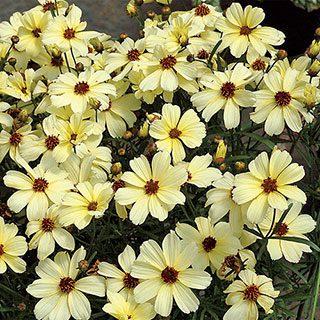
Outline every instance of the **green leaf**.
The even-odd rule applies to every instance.
[[[239,134],[245,136],[251,137],[251,138],[260,142],[264,144],[272,150],[275,146],[274,142],[273,142],[267,138],[254,133],[244,132],[235,132],[235,134]]]
[[[289,237],[283,236],[281,237],[271,237],[268,239],[272,239],[281,240],[294,242],[306,244],[307,245],[314,249],[315,251],[320,252],[320,248],[315,244],[309,240],[303,238],[293,237]]]

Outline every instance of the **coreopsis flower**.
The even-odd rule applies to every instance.
[[[105,69],[108,73],[111,73],[117,69],[123,67],[123,69],[118,75],[113,78],[113,81],[117,81],[121,80],[133,69],[137,69],[137,65],[134,64],[135,61],[139,61],[141,56],[144,51],[145,47],[145,39],[140,39],[135,42],[130,38],[126,38],[122,43],[116,43],[115,45],[116,51],[110,53],[107,57],[107,65]]]
[[[123,297],[120,293],[116,293],[108,290],[107,295],[109,302],[103,306],[102,310],[109,314],[115,318],[121,320],[125,319],[136,320],[150,320],[154,318],[156,314],[153,305],[149,303],[145,303],[139,304],[135,301],[134,296],[131,294],[127,296],[127,298]]]
[[[29,238],[34,232],[35,234],[29,242],[29,249],[32,250],[37,248],[37,257],[40,261],[46,258],[55,250],[55,242],[64,249],[70,250],[74,250],[75,244],[74,238],[68,231],[63,228],[65,226],[60,223],[59,218],[59,205],[52,205],[46,212],[41,219],[35,220],[30,221],[27,225],[26,234]]]
[[[187,61],[187,56],[190,54],[185,50],[181,52],[175,51],[171,52],[161,45],[157,45],[149,61],[145,60],[140,62],[140,66],[144,70],[145,67],[146,78],[140,83],[140,88],[142,91],[155,90],[160,87],[165,91],[172,92],[180,87],[186,91],[194,93],[198,91],[198,86],[195,80],[194,80],[197,74],[197,69],[192,63]]]
[[[204,270],[208,266],[210,265],[211,269],[214,270],[219,268],[224,260],[225,256],[237,254],[238,250],[242,248],[239,239],[234,236],[229,225],[224,222],[220,222],[213,226],[210,218],[201,217],[197,217],[195,221],[197,229],[186,223],[177,223],[176,230],[177,233],[186,243],[195,242],[197,246],[197,256],[192,265],[195,268]]]
[[[274,303],[274,298],[278,297],[280,291],[275,291],[272,284],[272,279],[269,278],[263,275],[258,275],[254,272],[250,270],[244,270],[239,273],[240,280],[236,280],[223,292],[228,294],[225,304],[233,306],[224,314],[223,320],[231,320],[235,319],[248,320],[258,320],[258,316],[259,318],[257,303],[264,309],[266,313],[272,313],[271,309]]]
[[[170,165],[171,159],[168,152],[163,151],[155,154],[152,160],[151,168],[148,159],[143,155],[130,161],[130,167],[135,172],[125,172],[120,179],[126,183],[126,187],[118,189],[115,195],[115,199],[119,204],[124,205],[134,204],[130,212],[129,219],[135,224],[142,224],[149,213],[154,217],[162,221],[166,219],[168,215],[168,211],[172,210],[176,204],[183,204],[185,200],[185,196],[180,191],[180,186],[187,181],[187,173],[185,169],[181,167],[173,167]]]
[[[107,277],[107,290],[111,291],[115,293],[120,292],[125,298],[133,294],[133,289],[139,286],[140,280],[131,276],[132,266],[136,258],[135,253],[131,246],[127,245],[123,252],[118,256],[118,262],[121,267],[124,270],[122,271],[113,264],[105,262],[101,262],[98,267],[99,270],[98,273],[103,276]]]
[[[127,125],[131,128],[137,119],[134,111],[141,109],[141,101],[136,98],[133,93],[128,94],[120,95],[119,96],[111,95],[109,97],[109,103],[108,107],[104,109],[98,110],[98,122],[101,126],[105,127],[106,126],[109,133],[112,137],[122,137],[124,133],[127,129]]]
[[[31,284],[26,289],[29,294],[36,298],[42,298],[35,306],[34,313],[37,320],[46,319],[55,319],[68,320],[71,316],[75,319],[81,319],[86,320],[90,319],[91,311],[90,302],[83,293],[88,293],[100,297],[105,297],[105,281],[103,277],[93,275],[76,280],[79,270],[78,265],[80,261],[85,259],[86,251],[82,246],[73,254],[71,261],[68,252],[60,252],[55,255],[54,261],[48,258],[39,262],[35,270],[40,279],[36,280]]]
[[[27,242],[23,236],[15,236],[18,232],[18,227],[14,223],[8,224],[5,223],[3,218],[0,216],[0,274],[6,273],[7,268],[7,264],[15,273],[23,273],[26,269],[26,262],[19,257],[24,255],[28,249]]]
[[[267,153],[263,152],[249,163],[248,167],[250,172],[238,174],[235,179],[235,188],[233,191],[233,199],[236,203],[241,204],[250,202],[247,213],[248,220],[253,223],[261,223],[266,216],[269,207],[275,208],[284,211],[288,206],[287,198],[295,200],[302,203],[306,203],[306,194],[295,185],[292,185],[303,178],[305,174],[304,167],[292,162],[292,158],[287,151],[276,150],[272,154],[269,161]]]
[[[271,52],[274,51],[273,45],[281,45],[284,41],[285,36],[282,32],[270,27],[262,27],[258,25],[264,20],[265,16],[263,9],[255,7],[254,8],[250,5],[246,6],[244,10],[239,3],[232,3],[226,12],[226,17],[221,16],[217,21],[215,25],[216,28],[223,33],[221,48],[229,47],[232,55],[238,58],[245,53],[248,47],[252,46],[260,55],[264,56],[267,50]]]
[[[232,231],[236,236],[240,236],[245,222],[247,224],[246,214],[247,214],[246,208],[247,210],[247,205],[238,205],[233,199],[232,192],[235,187],[235,179],[234,175],[229,172],[226,172],[221,179],[216,180],[212,183],[213,189],[209,190],[206,194],[207,200],[205,206],[210,205],[209,214],[212,223],[214,224],[222,219],[225,215],[229,213],[229,223]]]
[[[216,168],[209,167],[212,161],[212,155],[208,154],[201,156],[196,156],[192,159],[190,163],[185,162],[181,162],[177,163],[178,166],[182,166],[186,169],[188,174],[188,178],[187,183],[195,185],[200,188],[204,188],[210,186],[213,180],[220,179],[222,175],[220,170]]]
[[[285,241],[285,237],[297,237],[305,239],[309,239],[304,234],[314,230],[316,223],[310,215],[300,213],[302,207],[301,203],[292,201],[293,205],[292,206],[280,225],[276,230],[274,235],[283,239],[268,239],[267,249],[272,259],[277,260],[284,256],[287,261],[294,263],[298,263],[302,256],[303,252],[310,252],[312,251],[308,245],[301,243]],[[270,229],[274,230],[282,215],[283,215],[283,211],[276,209],[269,209],[268,213],[265,220],[258,225],[264,235],[268,234]]]
[[[201,23],[205,26],[210,28],[214,27],[217,20],[221,15],[222,14],[214,9],[216,8],[209,4],[204,3],[200,3],[199,5],[191,10],[192,14],[192,18],[193,22],[197,23]]]
[[[0,36],[1,40],[7,43],[11,43],[11,37],[18,34],[18,30],[21,25],[22,27],[22,15],[20,12],[17,12],[13,13],[9,20],[11,22],[5,21],[1,22],[0,25]]]
[[[51,13],[49,12],[44,13],[40,11],[31,10],[25,13],[24,14],[21,19],[22,26],[19,27],[18,34],[20,41],[14,46],[20,51],[25,50],[27,54],[33,57],[37,57],[43,49],[42,39],[42,35],[46,28],[48,23],[51,18]]]
[[[199,305],[199,301],[191,289],[205,289],[210,285],[211,277],[208,273],[199,269],[189,268],[197,256],[197,247],[194,242],[190,243],[182,250],[182,242],[172,230],[170,233],[166,235],[162,243],[162,250],[155,240],[145,241],[140,248],[140,253],[141,259],[136,260],[132,267],[132,276],[136,277],[144,280],[134,290],[134,297],[137,303],[143,303],[155,297],[155,311],[162,316],[167,317],[172,310],[173,298],[181,311],[188,313],[196,311]]]
[[[289,67],[283,77],[279,72],[272,70],[264,76],[265,89],[259,90],[255,92],[256,97],[255,110],[254,112],[250,114],[250,118],[256,123],[261,123],[265,121],[264,129],[268,135],[277,135],[282,133],[285,127],[285,122],[292,131],[299,132],[302,128],[302,122],[299,113],[307,113],[303,103],[304,95],[304,91],[306,83],[303,81],[298,81],[297,79],[299,72]]]
[[[161,119],[153,121],[150,127],[150,134],[153,138],[158,139],[156,143],[159,150],[165,150],[172,154],[173,160],[175,163],[184,159],[186,155],[183,144],[190,148],[200,147],[202,141],[206,134],[205,125],[200,120],[195,111],[190,109],[181,116],[181,110],[179,106],[170,104],[164,104],[162,110],[162,115]]]
[[[195,94],[191,97],[191,101],[196,108],[198,112],[202,111],[202,116],[207,123],[215,113],[216,114],[219,110],[224,109],[224,123],[227,129],[236,128],[240,122],[240,111],[239,107],[252,107],[255,101],[255,96],[253,92],[245,89],[245,85],[252,80],[252,72],[239,62],[233,70],[229,70],[222,72],[217,71],[213,74],[206,77],[206,79],[200,82],[207,88]]]
[[[48,25],[45,31],[42,36],[43,42],[46,45],[52,45],[56,44],[62,52],[66,52],[71,48],[79,54],[84,56],[88,54],[88,46],[90,38],[98,37],[100,33],[93,31],[82,31],[86,28],[87,22],[81,22],[81,17],[82,13],[81,9],[74,5],[73,5],[67,16],[61,15],[54,18]]]
[[[68,4],[66,1],[62,0],[52,1],[54,0],[38,0],[38,1],[40,5],[37,6],[33,9],[38,10],[40,10],[45,13],[46,12],[51,11],[51,7],[57,14],[64,13],[67,8],[68,8]]]
[[[51,100],[54,106],[59,107],[70,105],[73,112],[84,113],[88,105],[90,98],[97,99],[106,109],[110,103],[107,94],[116,94],[115,87],[111,84],[105,83],[110,77],[105,71],[101,70],[95,71],[91,68],[90,68],[83,72],[82,72],[77,76],[71,73],[61,74],[56,81],[49,86],[49,95],[51,96]]]
[[[15,212],[20,212],[25,206],[28,220],[37,220],[42,218],[48,209],[50,199],[54,203],[59,204],[65,193],[69,190],[73,188],[72,182],[67,179],[68,174],[64,171],[58,168],[56,163],[48,157],[43,157],[39,165],[33,169],[22,159],[19,160],[20,165],[22,165],[27,172],[27,175],[15,170],[9,170],[3,178],[5,186],[18,189],[15,193],[11,195],[7,202],[10,208]]]
[[[108,207],[111,199],[112,192],[111,183],[97,183],[93,185],[89,181],[77,183],[76,192],[70,192],[66,194],[62,200],[62,204],[63,206],[59,214],[59,219],[62,224],[67,225],[75,224],[78,229],[83,229],[91,222],[92,218],[101,218]]]

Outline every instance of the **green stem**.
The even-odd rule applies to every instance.
[[[316,287],[315,292],[314,298],[312,312],[310,320],[311,318],[311,320],[315,319],[315,315],[317,304],[318,296],[319,292],[320,280],[320,265],[318,262],[318,271]]]
[[[66,53],[64,53],[64,55],[67,65],[69,73],[70,72],[71,72],[70,66],[68,60]]]

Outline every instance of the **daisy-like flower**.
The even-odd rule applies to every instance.
[[[235,319],[248,320],[258,320],[258,316],[259,318],[257,303],[264,309],[266,313],[272,313],[271,309],[274,303],[274,298],[278,297],[279,291],[274,290],[271,279],[263,275],[258,275],[254,272],[250,270],[244,270],[239,273],[240,280],[236,280],[223,292],[228,294],[225,304],[233,306],[224,314],[223,320],[231,320]]]
[[[177,233],[186,243],[195,242],[197,246],[197,256],[192,265],[195,268],[204,270],[208,266],[210,266],[212,270],[219,269],[224,260],[225,256],[237,254],[238,250],[242,248],[239,239],[233,235],[229,225],[223,221],[215,225],[211,225],[211,218],[197,217],[195,221],[197,229],[188,224],[182,223],[177,223],[176,230]]]
[[[189,54],[187,50],[178,53],[178,50],[171,52],[167,50],[164,46],[157,45],[149,61],[145,60],[139,63],[142,69],[145,68],[146,77],[140,84],[140,88],[142,91],[155,90],[160,87],[165,91],[172,92],[180,87],[186,91],[194,93],[198,91],[198,86],[195,80],[194,80],[197,74],[197,69],[192,63],[187,61],[187,57]]]
[[[8,206],[15,212],[20,212],[23,208],[27,206],[26,212],[28,220],[37,220],[42,218],[45,214],[49,205],[49,199],[54,203],[59,204],[65,193],[69,190],[73,188],[72,182],[66,179],[68,175],[65,171],[59,169],[53,158],[52,160],[47,157],[43,157],[39,165],[33,169],[21,158],[18,162],[24,167],[27,172],[27,175],[15,170],[9,170],[3,178],[5,186],[18,189],[8,200]]]
[[[209,211],[209,215],[213,224],[214,224],[223,218],[227,214],[229,213],[229,223],[232,231],[236,236],[240,236],[243,228],[243,224],[247,222],[246,213],[247,205],[238,205],[233,199],[232,192],[235,187],[235,178],[230,172],[226,172],[221,179],[214,181],[212,185],[214,188],[208,191],[206,195],[207,199],[205,206],[211,205]]]
[[[7,271],[7,264],[15,273],[23,273],[26,269],[26,262],[19,257],[24,255],[28,249],[27,242],[23,236],[15,236],[18,232],[18,228],[14,223],[9,224],[5,224],[4,219],[0,216],[0,275]]]
[[[46,12],[51,11],[51,6],[56,13],[64,13],[67,8],[68,8],[68,4],[66,1],[62,0],[56,0],[58,1],[50,0],[38,0],[38,1],[40,5],[37,6],[33,9],[37,10],[36,9],[40,10],[45,13]]]
[[[88,54],[88,49],[89,39],[100,36],[100,33],[93,31],[82,31],[86,28],[87,22],[81,22],[81,17],[82,13],[81,9],[74,5],[66,16],[60,15],[52,20],[48,25],[47,28],[43,34],[43,43],[46,45],[52,45],[56,44],[63,52],[65,52],[72,48],[74,50],[79,54],[84,56]]]
[[[239,62],[233,70],[228,70],[224,72],[216,72],[212,75],[208,75],[201,83],[207,88],[200,92],[195,94],[191,97],[191,101],[198,111],[202,111],[202,116],[207,123],[215,113],[216,114],[219,110],[224,109],[224,123],[227,129],[236,128],[240,122],[240,113],[239,106],[244,107],[251,107],[255,102],[255,97],[254,93],[245,89],[246,84],[252,81],[252,72]]]
[[[126,183],[126,187],[118,189],[115,196],[115,200],[122,205],[134,204],[130,212],[129,219],[135,224],[142,224],[149,213],[154,217],[162,221],[166,219],[168,215],[168,211],[172,210],[176,204],[183,204],[185,201],[185,196],[179,190],[181,185],[187,181],[187,173],[185,169],[181,167],[173,167],[170,165],[171,159],[168,152],[163,151],[155,154],[152,160],[151,168],[148,159],[143,155],[130,161],[130,167],[135,172],[125,172],[120,179]]]
[[[99,274],[107,277],[107,289],[115,293],[119,292],[126,297],[133,294],[133,289],[139,286],[140,280],[131,276],[132,266],[136,258],[135,253],[131,246],[127,245],[123,252],[118,256],[118,262],[121,267],[124,271],[119,270],[115,265],[105,262],[101,262],[98,267],[99,271],[98,272]]]
[[[272,259],[277,260],[284,256],[287,261],[294,263],[298,263],[302,256],[303,252],[310,252],[312,251],[308,245],[301,243],[285,241],[285,237],[297,237],[305,239],[309,239],[304,234],[314,230],[316,223],[309,214],[300,214],[302,204],[292,200],[293,205],[279,227],[275,231],[274,235],[283,239],[268,239],[267,249]],[[266,235],[270,229],[274,230],[283,213],[283,211],[275,209],[269,209],[267,217],[259,226],[263,234]]]
[[[88,225],[93,218],[101,218],[108,207],[112,193],[111,183],[97,183],[93,185],[90,182],[86,181],[77,184],[76,188],[78,192],[70,192],[66,194],[62,201],[63,206],[59,214],[59,219],[63,225],[69,225],[74,224],[79,229],[83,229]]]
[[[52,205],[45,214],[43,218],[36,220],[30,221],[27,225],[26,234],[29,238],[34,232],[35,234],[29,242],[29,250],[38,248],[37,253],[38,260],[42,260],[48,257],[54,251],[55,247],[55,242],[64,249],[70,250],[74,250],[75,244],[74,238],[72,236],[68,231],[64,229],[62,224],[59,221],[59,205]]]
[[[126,299],[120,293],[116,293],[111,291],[107,291],[107,295],[109,302],[103,306],[102,310],[109,314],[115,318],[121,320],[125,319],[136,320],[150,320],[154,318],[156,314],[153,305],[149,303],[145,303],[139,304],[135,301],[133,294],[128,295]]]
[[[85,259],[86,252],[82,246],[72,255],[71,261],[68,252],[60,252],[55,255],[54,261],[48,258],[39,262],[35,270],[40,279],[36,280],[26,288],[27,292],[36,298],[42,298],[36,305],[34,310],[35,316],[37,320],[46,319],[54,319],[67,320],[71,318],[86,320],[90,319],[91,311],[90,302],[82,292],[101,297],[105,297],[105,278],[93,275],[76,280],[79,270],[78,265],[80,261]]]
[[[262,27],[258,25],[264,20],[265,16],[263,9],[248,5],[244,10],[239,3],[232,3],[226,12],[226,17],[221,16],[217,21],[215,25],[216,28],[223,33],[221,48],[229,47],[232,55],[238,58],[245,53],[249,46],[252,46],[260,55],[264,56],[267,50],[270,51],[275,51],[272,45],[281,45],[284,41],[285,36],[282,32],[270,27]]]
[[[272,70],[264,76],[265,89],[262,89],[255,92],[256,97],[255,110],[254,112],[250,114],[250,118],[256,123],[261,123],[265,121],[264,129],[269,136],[277,135],[282,133],[286,124],[292,131],[299,132],[302,128],[302,122],[299,113],[303,114],[307,114],[307,109],[304,108],[303,99],[304,101],[304,92],[306,84],[304,81],[298,81],[297,79],[299,71],[295,70],[290,67],[288,67],[283,77],[279,72]]]
[[[48,23],[51,18],[51,13],[49,12],[43,13],[39,11],[32,10],[25,13],[22,17],[21,21],[22,25],[18,31],[18,35],[20,39],[18,43],[14,46],[20,51],[25,50],[27,54],[32,57],[36,57],[43,50],[42,39],[42,35],[47,26]]]
[[[172,152],[173,161],[176,163],[184,159],[186,155],[182,142],[188,147],[191,148],[199,147],[201,145],[202,141],[206,134],[205,125],[200,120],[195,111],[190,109],[181,116],[181,110],[179,106],[170,104],[165,104],[162,109],[162,116],[160,120],[153,121],[150,127],[150,135],[154,138],[159,140],[156,143],[159,150],[164,150],[170,153]]]
[[[211,5],[203,3],[201,3],[191,11],[193,15],[192,16],[192,20],[196,23],[200,23],[207,27],[212,28],[214,27],[217,20],[221,15],[222,14],[214,9],[216,8]]]
[[[4,102],[0,102],[0,124],[3,124],[4,126],[11,127],[13,122],[13,118],[7,113],[4,111],[7,111],[11,107],[8,103]],[[0,78],[0,82],[1,84],[1,80]]]
[[[167,317],[172,310],[173,298],[181,311],[188,313],[196,311],[199,305],[199,301],[190,288],[195,289],[205,289],[210,285],[211,277],[207,272],[198,269],[190,268],[190,266],[194,261],[197,256],[197,246],[193,241],[182,250],[182,242],[172,230],[162,241],[162,250],[156,241],[150,240],[144,242],[140,248],[140,254],[141,258],[134,262],[132,269],[132,276],[145,280],[134,289],[134,297],[137,303],[143,303],[155,297],[155,311],[162,316]]]
[[[238,174],[235,179],[235,184],[236,188],[233,191],[233,200],[239,204],[250,202],[247,213],[248,220],[253,223],[261,223],[266,216],[269,207],[275,208],[284,211],[288,206],[288,202],[286,198],[295,200],[302,203],[306,203],[306,194],[296,186],[291,184],[295,183],[303,178],[305,174],[304,168],[295,163],[291,163],[292,158],[287,151],[274,150],[270,158],[270,162],[266,152],[263,152],[249,163],[248,167],[251,172]]]
[[[91,67],[77,76],[71,73],[60,74],[56,82],[51,84],[49,88],[49,95],[51,96],[51,100],[54,106],[59,107],[70,105],[73,112],[83,113],[86,109],[90,98],[97,99],[101,104],[107,108],[109,104],[109,99],[107,94],[116,94],[115,88],[112,84],[104,83],[111,77],[103,70],[94,71]]]
[[[211,168],[213,167],[208,168],[212,161],[212,156],[209,154],[202,156],[196,156],[192,159],[190,163],[185,162],[181,162],[177,163],[178,166],[182,166],[187,170],[188,174],[188,178],[187,183],[195,185],[200,188],[205,188],[211,185],[212,181],[215,180],[220,179],[222,175],[220,170],[216,168]]]

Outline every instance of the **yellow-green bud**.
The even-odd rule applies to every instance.
[[[320,69],[320,62],[317,60],[315,60],[311,65],[308,71],[309,75],[312,77],[316,76],[319,73]]]
[[[283,50],[284,49],[280,49],[277,53],[277,56],[279,60],[283,60],[284,59],[288,56],[287,51]]]
[[[111,172],[115,175],[116,175],[120,173],[121,173],[122,169],[122,166],[120,162],[118,162],[113,164],[112,164],[111,168]]]
[[[123,134],[123,138],[126,140],[127,140],[131,139],[133,135],[131,131],[129,130],[128,130]]]
[[[124,148],[120,148],[118,149],[118,153],[120,156],[124,156],[126,153],[126,149]]]
[[[307,53],[310,58],[314,58],[319,54],[320,50],[320,43],[317,41],[313,40],[311,45],[310,46],[307,51]]]

